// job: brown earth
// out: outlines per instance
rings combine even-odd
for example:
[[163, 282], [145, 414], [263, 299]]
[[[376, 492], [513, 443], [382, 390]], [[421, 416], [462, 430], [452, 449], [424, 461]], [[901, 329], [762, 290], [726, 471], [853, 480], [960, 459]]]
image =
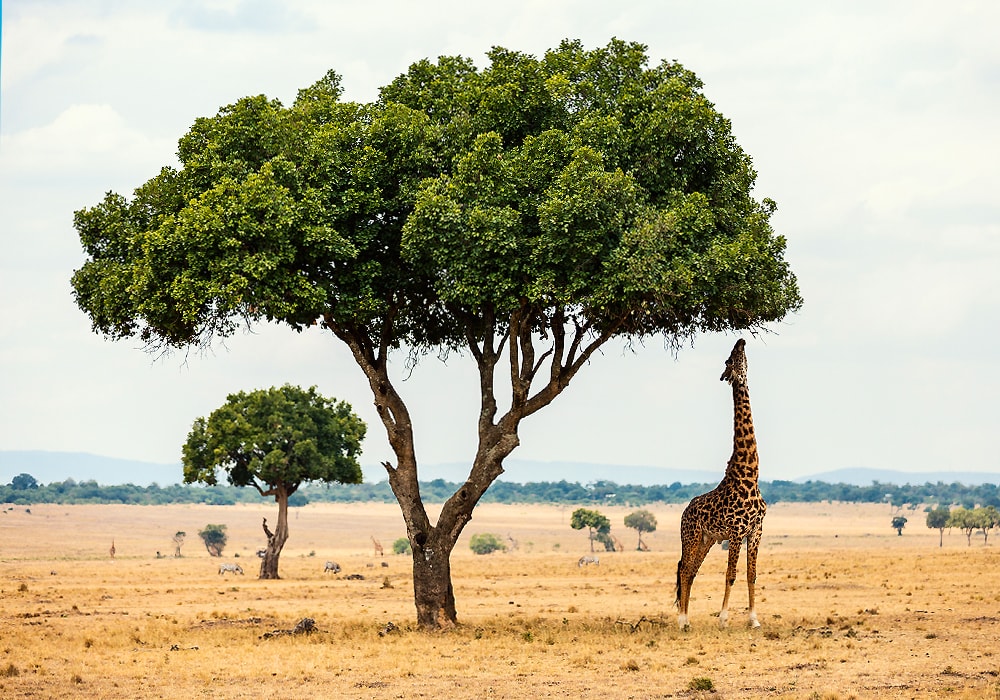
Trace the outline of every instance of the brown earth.
[[[651, 506], [659, 529], [643, 536], [651, 552], [599, 553], [600, 565], [579, 567], [576, 560], [590, 550], [585, 532], [571, 530], [569, 506], [481, 505], [452, 557], [460, 627], [440, 634], [416, 631], [409, 558], [390, 554], [392, 542], [405, 532], [395, 504], [313, 504], [293, 511], [279, 581], [258, 581], [255, 550], [263, 544], [262, 517], [275, 518], [274, 505], [248, 506], [4, 506], [0, 516], [0, 698], [94, 697], [117, 698], [265, 697], [429, 698], [989, 698], [1000, 699], [1000, 585], [996, 584], [1000, 554], [980, 536], [968, 547], [964, 536], [928, 530], [922, 509], [904, 512], [910, 522], [900, 538], [889, 525], [893, 514], [887, 505], [773, 504], [766, 519], [758, 577], [760, 630], [745, 627], [745, 568], [737, 584], [729, 629], [718, 630], [716, 616], [722, 595], [725, 554], [714, 549], [695, 583], [689, 633], [678, 631], [673, 603], [681, 506]], [[227, 524], [230, 541], [221, 559], [210, 558], [195, 533], [209, 523]], [[516, 550], [476, 557], [467, 546], [470, 535], [489, 532], [517, 542]], [[628, 549], [635, 549], [636, 533], [621, 525], [630, 508], [600, 508]], [[310, 634], [267, 634], [292, 628], [305, 617], [314, 618], [317, 630]], [[181, 559], [174, 558], [171, 537], [178, 529], [188, 532]], [[218, 574], [220, 562], [240, 563], [246, 575]], [[341, 564], [340, 574], [323, 574], [327, 559]], [[372, 536], [380, 540], [387, 556], [375, 557]]]

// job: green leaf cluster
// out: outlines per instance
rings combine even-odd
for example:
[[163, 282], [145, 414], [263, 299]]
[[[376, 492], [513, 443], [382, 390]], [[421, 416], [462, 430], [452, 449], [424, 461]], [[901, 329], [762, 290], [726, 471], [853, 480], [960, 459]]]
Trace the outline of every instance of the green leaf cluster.
[[648, 510], [642, 509], [633, 512], [625, 516], [624, 520], [624, 524], [627, 528], [637, 530], [640, 534], [646, 532], [655, 532], [657, 525], [657, 521], [655, 515]]
[[609, 519], [598, 511], [583, 508], [579, 508], [573, 511], [570, 524], [573, 529], [579, 529], [588, 528], [597, 533], [606, 534], [610, 532], [611, 524]]
[[363, 479], [358, 459], [367, 426], [351, 409], [349, 404], [322, 397], [313, 386], [306, 390], [287, 384], [281, 387], [231, 394], [224, 405], [212, 412], [207, 419], [197, 417], [183, 447], [184, 481], [215, 485], [220, 470], [225, 472], [229, 483], [235, 486], [253, 486], [265, 496], [278, 488], [288, 497], [304, 482], [313, 481], [348, 483], [358, 483]]

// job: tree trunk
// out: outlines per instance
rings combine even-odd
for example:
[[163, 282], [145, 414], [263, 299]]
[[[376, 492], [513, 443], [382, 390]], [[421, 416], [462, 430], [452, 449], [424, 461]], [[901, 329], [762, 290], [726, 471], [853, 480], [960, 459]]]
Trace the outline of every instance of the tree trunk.
[[288, 538], [288, 525], [287, 521], [288, 499], [290, 494], [286, 488], [276, 487], [274, 497], [278, 505], [278, 517], [275, 529], [272, 533], [268, 528], [266, 517], [263, 521], [262, 527], [267, 538], [267, 544], [260, 568], [259, 579], [279, 579], [278, 570], [279, 559], [282, 549]]
[[[467, 481], [446, 501], [436, 524], [432, 526], [422, 502], [418, 483], [412, 424], [407, 406], [389, 378], [387, 361], [398, 331], [394, 326], [399, 308], [388, 308], [377, 333], [366, 327], [339, 324], [331, 313], [324, 316], [324, 324], [347, 345], [369, 382], [376, 408], [397, 461], [395, 466], [383, 461], [391, 488], [401, 509], [412, 550], [415, 606], [420, 627], [427, 629], [440, 629], [457, 625], [454, 592], [450, 576], [450, 554], [481, 496], [503, 471], [502, 462], [519, 444], [518, 429], [521, 420], [550, 404], [597, 349], [617, 332], [617, 324], [594, 334], [589, 344], [583, 342], [591, 329], [574, 324], [575, 335], [567, 339], [567, 317], [560, 306], [548, 320], [524, 300], [521, 307], [510, 315], [507, 332], [494, 336], [495, 320], [490, 309], [483, 309], [482, 323], [471, 322], [466, 332], [470, 352], [476, 360], [480, 376], [481, 403], [478, 424], [479, 445]], [[498, 419], [494, 386], [495, 370], [502, 356], [505, 343], [509, 363], [511, 398], [510, 409]], [[532, 335], [540, 320], [550, 324], [551, 347], [536, 358]], [[537, 374], [543, 385], [533, 396], [530, 389]], [[547, 358], [550, 371], [539, 372]]]
[[454, 544], [435, 527], [423, 545], [412, 544], [414, 596], [418, 625], [425, 629], [447, 629], [457, 624], [457, 613], [450, 571], [450, 557]]

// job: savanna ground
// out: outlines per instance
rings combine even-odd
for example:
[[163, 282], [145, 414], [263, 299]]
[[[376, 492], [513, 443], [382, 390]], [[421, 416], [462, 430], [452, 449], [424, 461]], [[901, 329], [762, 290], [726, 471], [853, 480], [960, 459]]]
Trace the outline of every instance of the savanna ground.
[[[263, 544], [261, 517], [275, 518], [274, 506], [31, 506], [4, 506], [0, 518], [0, 697], [191, 698], [195, 697], [498, 698], [1000, 698], [1000, 553], [991, 545], [946, 531], [943, 549], [921, 510], [904, 512], [911, 519], [901, 538], [889, 527], [891, 512], [887, 505], [773, 504], [766, 520], [758, 577], [760, 630], [746, 628], [745, 568], [742, 563], [727, 630], [716, 627], [727, 555], [715, 547], [694, 584], [690, 632], [679, 632], [673, 605], [681, 506], [652, 506], [659, 530], [644, 537], [652, 552], [600, 553], [600, 566], [577, 567], [578, 557], [589, 552], [586, 533], [569, 528], [571, 506], [480, 505], [452, 557], [460, 627], [444, 633], [416, 631], [409, 558], [391, 554], [391, 543], [405, 532], [395, 504], [316, 504], [293, 510], [278, 581], [258, 581], [255, 550]], [[470, 535], [488, 532], [518, 540], [517, 550], [478, 557], [467, 548]], [[195, 533], [209, 523], [227, 524], [230, 538], [222, 559], [210, 558]], [[633, 508], [601, 508], [628, 549], [636, 547], [635, 534], [621, 522]], [[264, 637], [270, 631], [293, 628], [305, 616], [316, 620], [316, 633]], [[180, 558], [174, 558], [171, 537], [179, 529], [189, 533]], [[247, 575], [218, 574], [219, 562], [240, 562]], [[343, 567], [338, 575], [322, 573], [328, 558]], [[375, 557], [370, 537], [380, 539], [387, 556]]]

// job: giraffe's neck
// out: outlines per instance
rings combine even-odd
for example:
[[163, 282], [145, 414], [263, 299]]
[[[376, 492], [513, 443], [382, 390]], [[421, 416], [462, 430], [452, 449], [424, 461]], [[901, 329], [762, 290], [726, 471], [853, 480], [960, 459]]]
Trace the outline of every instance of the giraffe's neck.
[[744, 383], [737, 382], [733, 384], [734, 422], [733, 452], [727, 467], [726, 474], [727, 478], [738, 479], [742, 481], [751, 480], [756, 484], [758, 477], [758, 453], [752, 418], [748, 386]]

